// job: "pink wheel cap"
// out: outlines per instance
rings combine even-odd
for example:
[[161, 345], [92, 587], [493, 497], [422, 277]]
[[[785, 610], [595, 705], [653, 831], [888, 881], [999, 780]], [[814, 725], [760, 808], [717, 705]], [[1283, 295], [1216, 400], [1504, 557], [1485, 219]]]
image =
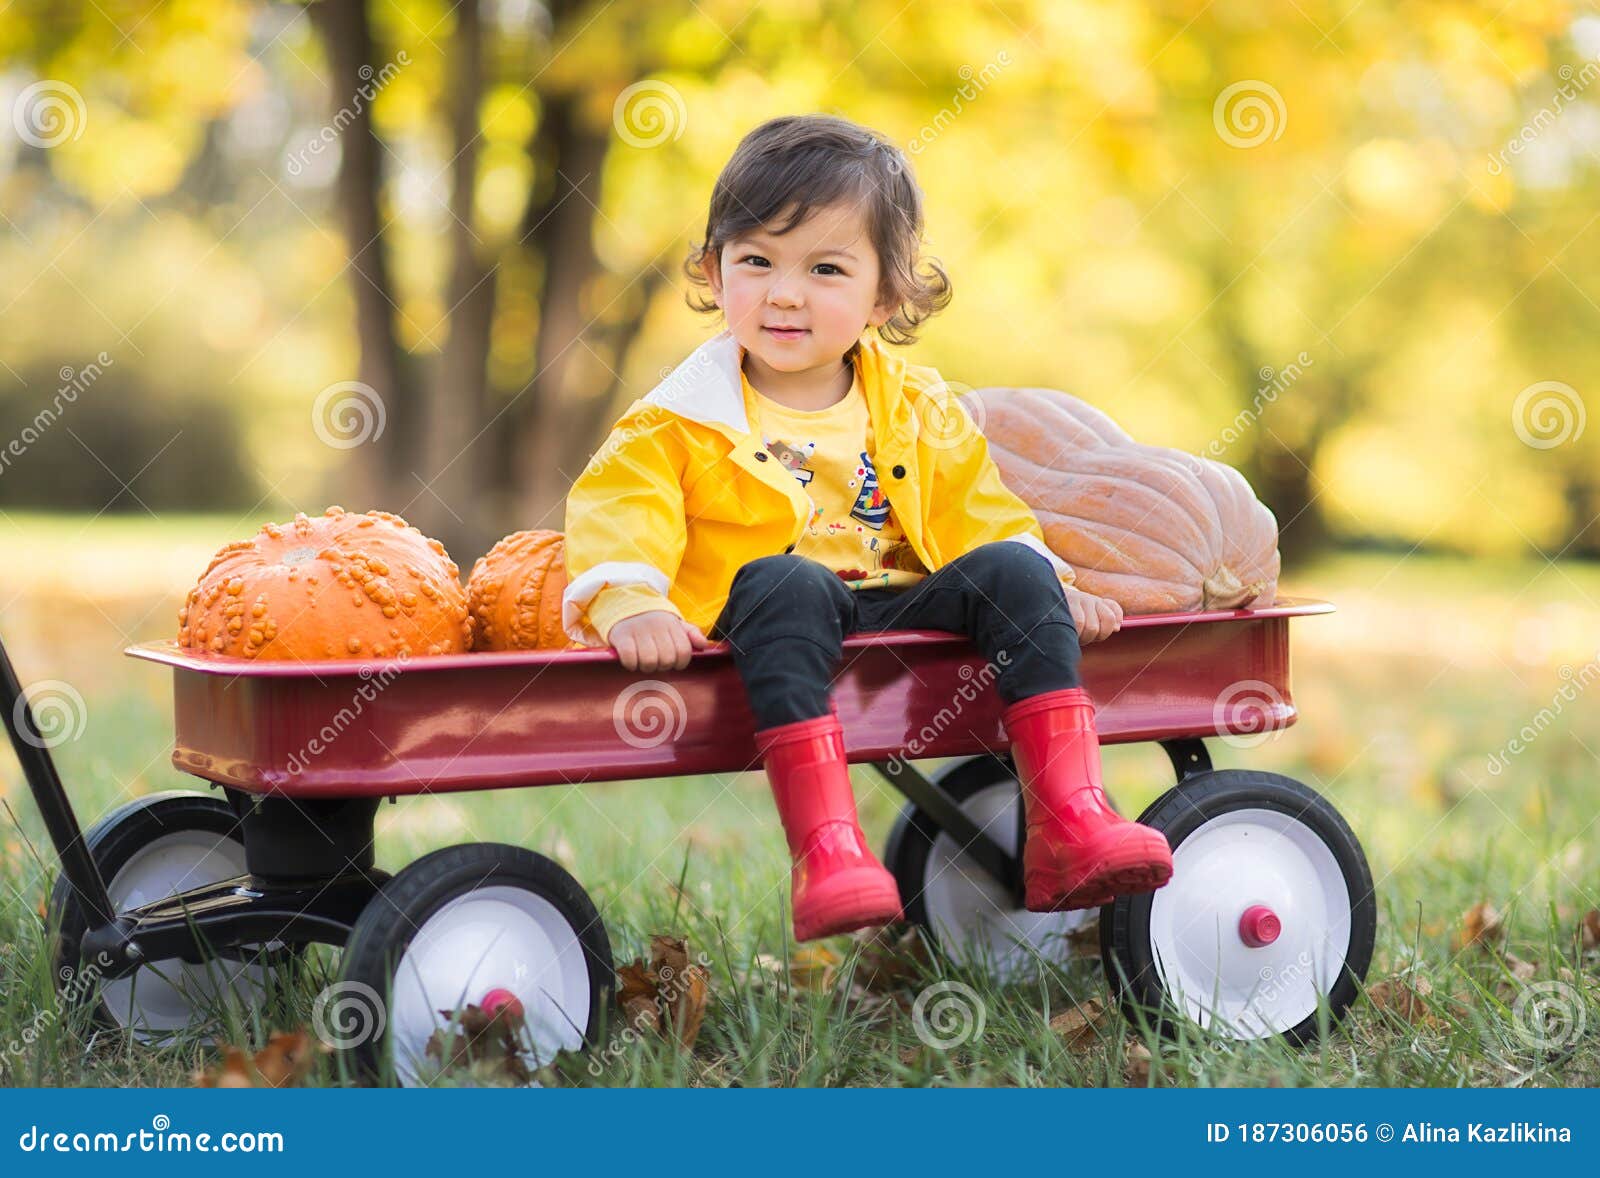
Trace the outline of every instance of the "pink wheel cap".
[[504, 988], [494, 988], [487, 992], [479, 1004], [480, 1008], [492, 1018], [504, 1009], [509, 1017], [515, 1019], [524, 1017], [524, 1007], [515, 994]]
[[1248, 907], [1240, 918], [1239, 933], [1245, 944], [1253, 948], [1263, 947], [1275, 941], [1281, 933], [1281, 922], [1277, 915], [1267, 906], [1258, 904]]

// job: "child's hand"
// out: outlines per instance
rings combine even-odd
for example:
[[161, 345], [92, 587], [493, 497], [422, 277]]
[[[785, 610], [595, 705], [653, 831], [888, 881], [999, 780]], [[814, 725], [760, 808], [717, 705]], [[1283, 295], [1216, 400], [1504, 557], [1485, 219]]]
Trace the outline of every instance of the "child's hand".
[[667, 610], [651, 610], [619, 620], [611, 628], [607, 636], [610, 646], [617, 652], [624, 667], [631, 671], [638, 670], [649, 672], [688, 667], [693, 649], [705, 649], [710, 644], [699, 628]]
[[1123, 616], [1122, 606], [1112, 599], [1093, 595], [1072, 587], [1063, 587], [1073, 620], [1078, 631], [1080, 646], [1090, 644], [1108, 637], [1120, 627]]

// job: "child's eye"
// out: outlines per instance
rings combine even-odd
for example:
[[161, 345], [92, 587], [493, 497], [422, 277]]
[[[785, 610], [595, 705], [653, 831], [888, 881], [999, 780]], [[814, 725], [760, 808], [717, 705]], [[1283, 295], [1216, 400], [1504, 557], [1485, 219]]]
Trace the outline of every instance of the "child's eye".
[[759, 255], [745, 255], [740, 262], [755, 263], [763, 265], [768, 265], [767, 260], [763, 257]]
[[821, 263], [815, 268], [822, 271], [825, 267], [828, 272], [835, 274], [844, 274], [837, 265], [830, 263]]

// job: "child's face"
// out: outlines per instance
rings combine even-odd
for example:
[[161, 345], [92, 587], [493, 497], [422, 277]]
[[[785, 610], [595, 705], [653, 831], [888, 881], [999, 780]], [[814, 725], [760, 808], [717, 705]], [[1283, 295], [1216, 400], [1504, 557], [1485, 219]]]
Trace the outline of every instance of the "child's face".
[[[736, 341], [770, 367], [779, 372], [832, 371], [868, 325], [877, 326], [887, 321], [895, 309], [878, 302], [880, 264], [859, 208], [851, 203], [814, 208], [804, 221], [781, 235], [754, 229], [726, 243], [719, 260], [707, 259], [703, 268]], [[794, 331], [776, 332], [775, 327], [792, 327]]]

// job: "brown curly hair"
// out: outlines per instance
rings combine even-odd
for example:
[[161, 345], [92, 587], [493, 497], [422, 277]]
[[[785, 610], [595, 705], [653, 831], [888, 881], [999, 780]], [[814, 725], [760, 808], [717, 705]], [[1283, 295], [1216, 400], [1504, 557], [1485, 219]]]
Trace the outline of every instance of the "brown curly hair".
[[[703, 241], [692, 245], [682, 267], [692, 285], [686, 300], [695, 311], [710, 313], [719, 311], [701, 265], [709, 257], [718, 265], [727, 242], [752, 229], [764, 228], [781, 235], [802, 222], [813, 208], [844, 202], [865, 203], [868, 234], [880, 260], [879, 301], [895, 306], [897, 311], [876, 331], [885, 342], [902, 345], [914, 342], [917, 326], [946, 306], [952, 297], [951, 281], [937, 258], [918, 259], [924, 226], [922, 196], [903, 153], [879, 133], [841, 117], [815, 114], [772, 118], [748, 132], [722, 170], [714, 187]], [[780, 228], [772, 224], [787, 209], [793, 209]], [[860, 345], [856, 343], [845, 358], [852, 360]]]

